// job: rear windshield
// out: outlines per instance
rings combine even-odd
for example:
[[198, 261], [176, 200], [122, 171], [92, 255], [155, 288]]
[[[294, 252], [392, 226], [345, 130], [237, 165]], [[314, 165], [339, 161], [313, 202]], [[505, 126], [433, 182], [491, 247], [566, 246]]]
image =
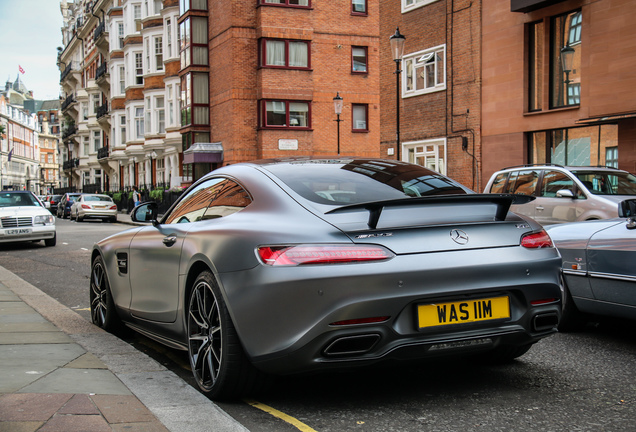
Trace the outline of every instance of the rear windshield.
[[636, 176], [625, 172], [610, 172], [588, 171], [572, 171], [576, 176], [593, 195], [636, 195]]
[[420, 166], [407, 163], [371, 160], [352, 160], [348, 161], [338, 160], [309, 160], [267, 165], [263, 167], [271, 172], [289, 187], [306, 199], [320, 204], [335, 205], [344, 205], [405, 198], [441, 195], [468, 194], [473, 192], [460, 184], [440, 174]]

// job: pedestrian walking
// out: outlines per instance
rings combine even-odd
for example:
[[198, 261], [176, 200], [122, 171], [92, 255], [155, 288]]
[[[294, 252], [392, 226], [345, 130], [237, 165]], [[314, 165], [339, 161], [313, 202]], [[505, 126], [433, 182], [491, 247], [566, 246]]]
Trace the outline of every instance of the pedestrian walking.
[[132, 196], [134, 204], [134, 207], [138, 206], [140, 203], [140, 195], [136, 186], [133, 186], [133, 192]]

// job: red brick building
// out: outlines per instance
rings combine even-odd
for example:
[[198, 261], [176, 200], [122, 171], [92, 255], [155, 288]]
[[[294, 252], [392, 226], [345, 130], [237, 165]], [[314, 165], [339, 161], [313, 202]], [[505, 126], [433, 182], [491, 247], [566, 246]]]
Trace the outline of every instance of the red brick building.
[[314, 155], [335, 155], [338, 151], [338, 132], [333, 98], [338, 94], [345, 100], [340, 120], [340, 155], [378, 156], [380, 152], [380, 63], [379, 29], [380, 11], [377, 2], [354, 0], [333, 0], [328, 2], [311, 0], [257, 0], [246, 2], [230, 2], [223, 0], [182, 0], [179, 21], [181, 48], [181, 112], [184, 159], [184, 170], [196, 179], [200, 174], [221, 165], [259, 158]]
[[481, 76], [481, 45], [480, 41], [481, 21], [481, 3], [468, 0], [443, 1], [429, 0], [380, 0], [380, 20], [381, 114], [382, 133], [381, 138], [382, 155], [386, 157], [396, 157], [396, 67], [389, 48], [389, 37], [395, 33], [397, 26], [406, 39], [400, 77], [400, 159], [426, 166], [447, 175], [476, 190], [482, 187], [479, 176], [481, 148], [480, 142], [481, 106], [480, 94]]
[[[509, 2], [483, 0], [483, 135], [483, 179], [488, 179], [493, 172], [506, 166], [530, 163], [553, 163], [565, 165], [610, 165], [636, 173], [636, 76], [634, 72], [636, 31], [636, 2], [623, 0], [602, 0], [594, 2], [575, 0], [563, 1], [513, 0]], [[571, 51], [571, 64], [563, 66], [562, 57]]]

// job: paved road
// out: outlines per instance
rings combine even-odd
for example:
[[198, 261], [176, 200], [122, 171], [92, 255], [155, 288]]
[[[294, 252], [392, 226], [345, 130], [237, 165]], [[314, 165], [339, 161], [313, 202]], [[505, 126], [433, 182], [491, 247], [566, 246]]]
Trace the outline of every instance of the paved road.
[[[636, 322], [604, 322], [581, 333], [559, 334], [542, 341], [518, 361], [507, 366], [485, 366], [468, 362], [412, 364], [362, 370], [354, 372], [279, 379], [266, 394], [253, 400], [219, 405], [253, 432], [294, 431], [439, 431], [632, 431], [636, 422]], [[0, 245], [0, 264], [88, 318], [88, 302], [89, 252], [93, 241], [128, 227], [118, 224], [92, 222], [79, 224], [63, 220], [58, 222], [58, 245], [52, 248], [31, 244], [16, 246]], [[190, 382], [186, 356], [181, 353], [163, 348], [144, 338], [134, 338], [130, 343], [166, 364]]]

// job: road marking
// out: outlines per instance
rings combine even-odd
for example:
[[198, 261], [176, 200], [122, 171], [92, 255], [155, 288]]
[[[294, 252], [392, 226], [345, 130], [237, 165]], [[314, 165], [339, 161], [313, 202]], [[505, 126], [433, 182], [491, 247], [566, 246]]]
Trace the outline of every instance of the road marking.
[[245, 399], [243, 401], [254, 407], [272, 415], [295, 427], [299, 430], [303, 432], [317, 432], [317, 431], [298, 420], [271, 407], [253, 400]]
[[87, 251], [90, 249], [84, 248], [79, 248], [82, 250]]
[[79, 309], [75, 309], [73, 310], [80, 311], [88, 311], [91, 309], [89, 308], [77, 308]]

